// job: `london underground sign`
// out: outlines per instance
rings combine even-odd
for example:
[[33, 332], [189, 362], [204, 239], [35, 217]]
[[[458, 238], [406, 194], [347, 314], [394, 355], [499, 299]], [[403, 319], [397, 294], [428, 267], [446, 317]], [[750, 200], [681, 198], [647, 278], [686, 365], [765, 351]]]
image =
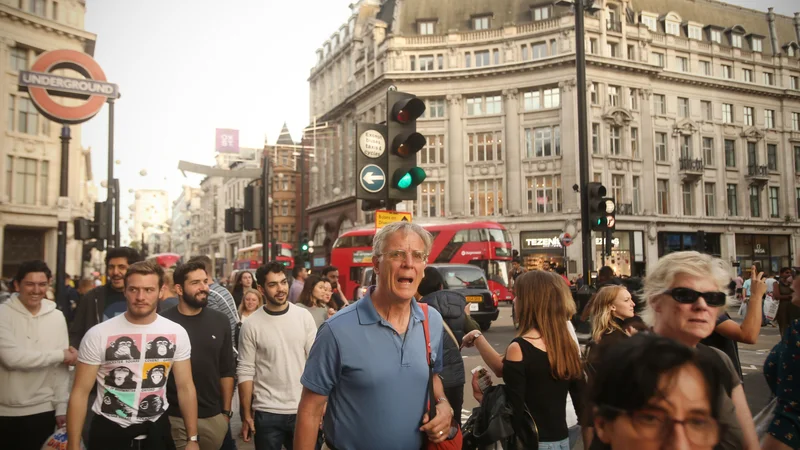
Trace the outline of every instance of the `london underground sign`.
[[[54, 50], [42, 54], [34, 62], [30, 71], [19, 71], [19, 90], [28, 92], [38, 111], [52, 121], [67, 124], [77, 124], [87, 121], [98, 113], [108, 98], [119, 98], [119, 90], [116, 84], [108, 83], [104, 71], [90, 55], [74, 50]], [[55, 102], [54, 96], [86, 100], [81, 104], [70, 106]], [[53, 74], [52, 72], [61, 69], [69, 69], [79, 73], [86, 78], [73, 78]]]

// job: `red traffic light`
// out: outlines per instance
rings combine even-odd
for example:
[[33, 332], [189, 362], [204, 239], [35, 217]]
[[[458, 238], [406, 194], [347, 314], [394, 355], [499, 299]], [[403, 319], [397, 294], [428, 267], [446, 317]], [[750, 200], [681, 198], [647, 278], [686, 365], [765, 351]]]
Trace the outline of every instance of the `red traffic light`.
[[393, 103], [391, 118], [395, 121], [401, 124], [406, 124], [419, 118], [424, 112], [426, 108], [423, 101], [416, 97], [405, 99]]

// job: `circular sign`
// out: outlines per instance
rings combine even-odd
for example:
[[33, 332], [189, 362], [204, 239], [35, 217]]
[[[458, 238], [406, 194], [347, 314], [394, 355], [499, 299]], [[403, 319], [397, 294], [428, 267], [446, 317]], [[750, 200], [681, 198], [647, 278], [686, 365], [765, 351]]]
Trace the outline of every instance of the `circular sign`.
[[361, 152], [366, 156], [370, 158], [379, 158], [385, 151], [386, 143], [382, 134], [375, 130], [367, 130], [360, 135], [359, 140], [359, 147]]
[[360, 184], [368, 193], [376, 193], [381, 191], [385, 185], [385, 174], [382, 168], [373, 164], [369, 164], [362, 169], [360, 175]]
[[[107, 95], [89, 95], [87, 101], [77, 106], [66, 106], [55, 101], [46, 87], [29, 86], [28, 90], [31, 98], [42, 114], [54, 121], [63, 123], [74, 124], [82, 123], [96, 115], [103, 106], [107, 99]], [[75, 50], [55, 50], [44, 53], [38, 57], [31, 67], [32, 72], [48, 74], [56, 70], [65, 68], [74, 70], [90, 80], [102, 82], [107, 82], [105, 74], [101, 68], [91, 56]]]
[[568, 233], [562, 233], [559, 237], [559, 239], [562, 245], [566, 247], [570, 246], [572, 244], [573, 240], [572, 236]]
[[610, 216], [608, 217], [607, 218], [607, 227], [612, 228], [615, 226], [615, 218]]
[[615, 208], [615, 203], [612, 199], [607, 199], [605, 202], [606, 213], [610, 214], [614, 212]]

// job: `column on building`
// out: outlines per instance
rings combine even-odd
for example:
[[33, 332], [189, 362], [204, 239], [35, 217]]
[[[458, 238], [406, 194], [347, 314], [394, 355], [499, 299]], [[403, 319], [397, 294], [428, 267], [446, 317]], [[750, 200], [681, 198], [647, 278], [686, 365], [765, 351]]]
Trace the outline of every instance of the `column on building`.
[[523, 214], [522, 201], [524, 189], [524, 185], [522, 175], [522, 170], [521, 155], [523, 146], [521, 146], [519, 133], [520, 129], [520, 122], [518, 100], [518, 89], [510, 89], [502, 91], [506, 102], [505, 107], [506, 128], [505, 126], [506, 154], [507, 162], [506, 166], [507, 190], [506, 209], [507, 213], [516, 214]]
[[449, 143], [447, 152], [448, 154], [448, 210], [450, 215], [462, 216], [466, 215], [465, 204], [465, 194], [466, 188], [464, 174], [465, 161], [464, 159], [463, 136], [462, 105], [463, 97], [459, 94], [447, 96], [448, 104], [448, 135], [447, 140]]
[[[567, 212], [571, 211], [576, 212], [580, 210], [580, 195], [574, 195], [572, 185], [580, 182], [580, 174], [579, 170], [580, 164], [577, 103], [577, 91], [575, 78], [559, 82], [561, 111], [561, 146], [562, 154], [561, 175], [562, 197], [563, 204], [562, 211]], [[589, 96], [587, 91], [587, 151], [591, 153], [591, 124], [589, 108]], [[575, 162], [571, 164], [566, 162], [571, 159]], [[592, 176], [590, 171], [590, 181]]]
[[[655, 159], [655, 155], [653, 151], [647, 151], [644, 149], [654, 149], [654, 136], [653, 119], [650, 99], [652, 95], [652, 89], [640, 89], [640, 115], [641, 119], [640, 128], [640, 145], [643, 164], [643, 173], [655, 173], [656, 168]], [[654, 215], [656, 210], [656, 179], [652, 176], [644, 176], [641, 178], [640, 195], [640, 210], [636, 213], [643, 214], [645, 210], [650, 215]], [[648, 253], [645, 255], [657, 255], [657, 253]]]

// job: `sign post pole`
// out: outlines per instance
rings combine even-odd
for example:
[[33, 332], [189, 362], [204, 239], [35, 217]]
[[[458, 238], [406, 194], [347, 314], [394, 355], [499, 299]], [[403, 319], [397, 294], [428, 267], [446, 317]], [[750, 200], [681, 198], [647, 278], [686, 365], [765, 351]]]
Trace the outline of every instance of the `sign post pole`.
[[[60, 186], [59, 191], [57, 249], [56, 278], [56, 293], [63, 292], [66, 279], [66, 256], [67, 234], [67, 224], [70, 219], [69, 200], [68, 194], [69, 168], [69, 143], [71, 139], [71, 135], [69, 125], [63, 124], [60, 137], [61, 143]], [[57, 295], [56, 300], [60, 299]]]
[[114, 112], [115, 98], [107, 98], [108, 109], [108, 148], [107, 179], [107, 201], [108, 205], [107, 234], [108, 238], [107, 243], [107, 248], [120, 246], [120, 234], [119, 229], [114, 227], [116, 222], [115, 217], [119, 217], [119, 206], [116, 202], [116, 196], [114, 191], [117, 187], [113, 181], [114, 177]]

